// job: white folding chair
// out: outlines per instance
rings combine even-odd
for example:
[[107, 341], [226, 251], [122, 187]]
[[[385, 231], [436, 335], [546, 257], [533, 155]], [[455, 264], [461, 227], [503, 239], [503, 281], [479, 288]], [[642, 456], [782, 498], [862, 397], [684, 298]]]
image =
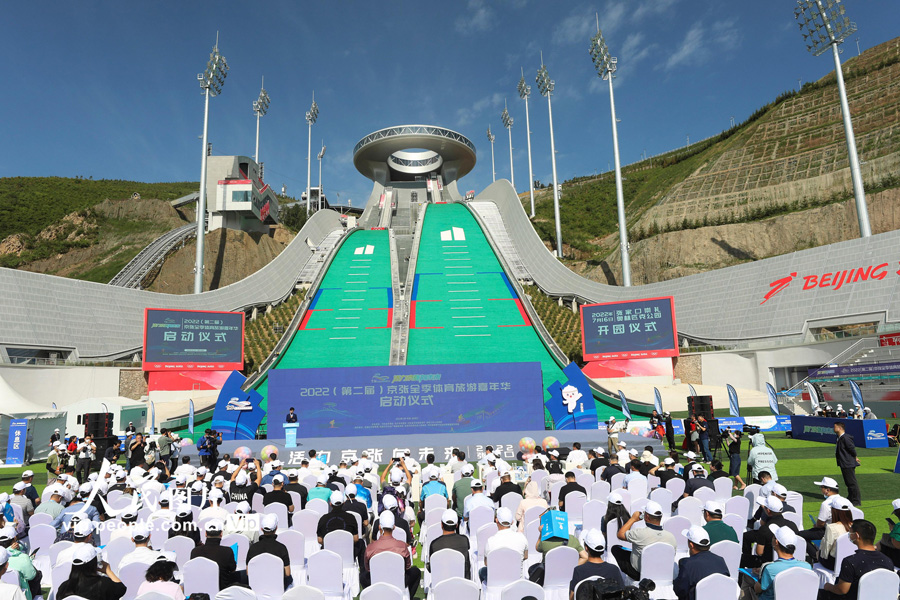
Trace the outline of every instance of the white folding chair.
[[276, 502], [274, 502], [265, 507], [265, 514], [275, 514], [278, 518], [278, 530], [280, 531], [288, 528], [289, 519], [288, 518], [288, 507], [283, 504]]
[[424, 504], [424, 509], [427, 515], [429, 510], [440, 508], [443, 512], [447, 507], [447, 499], [443, 495], [437, 494], [431, 494], [425, 499]]
[[543, 489], [542, 483], [544, 478], [549, 474], [545, 469], [534, 470], [530, 475], [530, 477], [533, 482], [537, 483], [539, 490]]
[[625, 476], [625, 473], [618, 473], [613, 475], [610, 481], [611, 490], [617, 490], [622, 488]]
[[671, 489], [659, 487], [652, 490], [649, 495], [649, 499], [655, 501], [662, 507], [664, 516], [671, 516], [671, 508], [673, 501], [673, 494]]
[[[51, 547], [54, 543], [57, 534], [56, 530], [52, 525], [46, 524], [35, 524], [32, 518], [32, 524], [29, 531], [29, 548], [33, 553], [36, 549], [39, 555], [44, 555], [49, 556]], [[41, 516], [47, 513], [41, 513], [36, 516]]]
[[320, 590], [307, 585], [303, 585], [297, 586], [295, 585], [282, 596], [282, 600], [326, 600], [326, 595]]
[[589, 500], [584, 506], [582, 512], [582, 531], [587, 531], [591, 529], [596, 529], [600, 530], [602, 525], [601, 521], [605, 514], [607, 508], [607, 504], [598, 500]]
[[149, 565], [142, 563], [129, 563], [119, 570], [117, 574], [120, 580], [127, 588], [125, 596], [123, 596], [123, 600], [133, 600], [137, 595], [138, 590], [145, 579], [146, 572]]
[[328, 533], [323, 540], [323, 549], [335, 552], [342, 560], [344, 580], [351, 595], [355, 597], [359, 594], [359, 570], [355, 564], [353, 535], [346, 531], [339, 530]]
[[742, 516], [746, 525], [746, 521], [752, 517], [753, 506], [751, 506], [751, 500], [745, 496], [734, 496], [725, 501], [725, 513], [732, 513]]
[[483, 596], [484, 600], [498, 600], [502, 589], [508, 585], [522, 578], [522, 561], [519, 553], [509, 548], [501, 548], [493, 550], [487, 557], [487, 579], [485, 583]]
[[591, 500], [605, 501], [611, 490], [608, 482], [600, 480], [602, 481], [597, 481], [592, 484], [589, 489]]
[[792, 600], [816, 600], [819, 586], [819, 578], [815, 572], [810, 569], [800, 568], [789, 568], [777, 574], [774, 580], [773, 585], [774, 593], [776, 598], [789, 598]]
[[52, 567], [51, 572], [51, 589], [50, 598], [56, 598], [56, 593], [60, 585], [68, 579], [70, 575], [72, 566], [71, 562], [65, 562], [57, 566]]
[[543, 512], [547, 510], [547, 507], [537, 506], [533, 506], [525, 510], [524, 515], [522, 521], [523, 524], [526, 524], [533, 520], [538, 519]]
[[195, 547], [194, 541], [189, 537], [179, 535], [168, 539], [163, 546], [163, 550], [175, 553], [177, 563], [179, 571], [190, 558], [190, 554]]
[[740, 540], [746, 528], [747, 519], [738, 514], [730, 513], [726, 513], [723, 518], [723, 522], [733, 528]]
[[247, 563], [247, 573], [250, 587], [254, 590], [260, 600], [280, 600], [285, 590], [284, 585], [284, 567], [282, 559], [272, 554], [264, 553], [256, 556]]
[[782, 515], [784, 519], [796, 525], [798, 531], [803, 529], [803, 521], [801, 513], [791, 512], [783, 512]]
[[219, 566], [213, 561], [203, 557], [200, 557], [189, 560], [181, 569], [185, 598], [195, 593], [205, 593], [212, 596], [219, 593]]
[[514, 516], [517, 512], [519, 505], [523, 499], [521, 495], [515, 492], [508, 492], [501, 497], [500, 506], [503, 507], [509, 508]]
[[409, 598], [408, 590], [405, 586], [404, 574], [405, 572], [405, 561], [403, 557], [396, 553], [392, 552], [381, 552], [371, 558], [369, 564], [372, 584], [384, 583], [403, 591], [403, 597]]
[[0, 582], [13, 585], [19, 587], [20, 582], [19, 581], [20, 576], [19, 572], [13, 569], [8, 569], [0, 578]]
[[56, 564], [58, 556], [63, 550], [74, 544], [74, 542], [68, 541], [60, 541], [52, 544], [49, 548], [49, 554], [50, 564], [52, 568]]
[[319, 498], [315, 498], [308, 501], [304, 510], [310, 510], [319, 513], [320, 516], [325, 514], [329, 512], [329, 508], [328, 503], [323, 499]]
[[713, 481], [716, 499], [721, 502], [725, 502], [732, 497], [733, 487], [733, 483], [730, 477], [720, 477]]
[[674, 577], [675, 555], [676, 550], [668, 544], [661, 542], [656, 542], [644, 548], [641, 554], [640, 579], [652, 579], [656, 585], [655, 591], [651, 593], [651, 598], [671, 598], [674, 594], [673, 585]]
[[500, 592], [500, 600], [520, 600], [527, 597], [532, 597], [538, 600], [546, 600], [545, 590], [535, 583], [528, 580], [520, 579], [502, 588]]
[[569, 600], [569, 584], [572, 579], [573, 572], [579, 561], [579, 552], [573, 548], [566, 546], [559, 546], [547, 552], [544, 558], [545, 570], [543, 593], [545, 600]]
[[343, 562], [340, 555], [332, 551], [326, 549], [309, 556], [307, 563], [308, 569], [308, 585], [322, 591], [326, 598], [336, 598], [344, 600], [350, 600], [351, 596], [349, 589], [343, 582]]
[[897, 595], [898, 586], [898, 574], [893, 571], [885, 569], [877, 569], [867, 573], [861, 577], [858, 586], [858, 598], [868, 600], [888, 600], [892, 598], [892, 594]]
[[598, 576], [593, 576], [582, 580], [576, 585], [573, 591], [575, 596], [573, 597], [578, 598], [578, 595], [580, 586], [587, 583], [601, 578]]
[[673, 499], [682, 497], [684, 493], [685, 485], [686, 483], [684, 479], [680, 477], [673, 477], [666, 482], [665, 489], [672, 491]]
[[488, 539], [498, 532], [498, 526], [494, 523], [490, 523], [482, 526], [478, 531], [476, 535], [477, 544], [476, 547], [476, 559], [478, 564], [482, 564], [485, 554], [485, 548]]
[[[849, 532], [839, 536], [836, 542], [836, 551], [835, 566], [833, 570], [829, 570], [819, 563], [817, 563], [813, 566], [813, 570], [820, 576], [820, 583], [835, 583], [836, 575], [840, 573], [843, 560], [848, 556], [853, 554], [856, 548], [849, 538]], [[806, 546], [802, 543], [801, 546]]]
[[739, 572], [739, 567], [741, 556], [741, 544], [728, 540], [724, 540], [714, 544], [710, 547], [710, 551], [724, 559], [728, 568], [730, 577], [738, 582]]
[[688, 551], [687, 540], [682, 531], [689, 529], [692, 524], [688, 518], [683, 516], [674, 516], [663, 521], [663, 528], [673, 534], [676, 539], [678, 553], [685, 553]]
[[37, 513], [32, 515], [29, 521], [30, 527], [34, 527], [41, 524], [51, 524], [54, 520], [52, 516], [48, 513]]
[[756, 500], [760, 493], [761, 487], [759, 484], [748, 484], [744, 490], [743, 496], [748, 500], [749, 504], [748, 515], [748, 519], [752, 518], [753, 514], [757, 509]]
[[426, 509], [425, 518], [423, 522], [424, 526], [429, 527], [435, 524], [440, 524], [443, 513], [447, 508], [433, 508], [427, 511]]
[[568, 493], [565, 498], [566, 512], [568, 516], [569, 523], [571, 529], [576, 524], [582, 523], [583, 509], [587, 501], [585, 494], [577, 491]]
[[403, 542], [408, 543], [407, 537], [406, 535], [406, 531], [399, 527], [395, 527], [392, 531], [392, 537], [397, 540]]
[[303, 502], [302, 497], [300, 493], [295, 491], [289, 491], [289, 495], [291, 496], [292, 500], [292, 504], [294, 507], [294, 513], [299, 512], [301, 509]]
[[320, 549], [318, 542], [317, 533], [318, 522], [321, 516], [313, 510], [305, 509], [294, 514], [293, 521], [291, 528], [303, 534], [306, 541], [306, 548], [305, 555], [309, 556]]
[[648, 488], [652, 490], [660, 487], [660, 479], [657, 475], [647, 474]]
[[525, 524], [524, 530], [529, 550], [528, 556], [525, 561], [523, 566], [526, 571], [532, 565], [541, 562], [543, 555], [535, 550], [536, 544], [540, 538], [541, 532], [540, 520], [535, 519]]
[[375, 583], [368, 588], [362, 591], [360, 596], [360, 600], [403, 600], [405, 597], [408, 598], [408, 592], [404, 596], [404, 591], [391, 584], [381, 582]]
[[685, 497], [678, 502], [676, 515], [685, 517], [690, 521], [692, 525], [702, 525], [704, 522], [702, 515], [703, 504], [700, 500], [694, 497]]
[[[454, 577], [436, 584], [433, 589], [433, 600], [479, 600], [481, 593], [481, 587], [477, 584], [469, 580], [459, 577]], [[286, 598], [282, 600], [294, 600]]]
[[718, 574], [713, 574], [703, 578], [697, 584], [695, 590], [695, 596], [696, 600], [739, 600], [740, 594], [740, 587], [736, 581], [724, 575]]
[[559, 492], [566, 482], [563, 480], [555, 482], [551, 485], [550, 490], [550, 498], [549, 503], [551, 507], [558, 507], [559, 503]]
[[648, 492], [648, 483], [646, 478], [640, 477], [632, 480], [628, 486], [628, 490], [631, 496], [632, 500], [643, 498], [647, 498]]
[[[135, 600], [172, 600], [171, 596], [154, 591], [150, 591], [140, 595], [135, 598]], [[220, 600], [220, 595], [215, 596], [216, 600]], [[70, 599], [74, 597], [69, 596]]]
[[106, 557], [106, 561], [112, 568], [114, 572], [117, 572], [119, 563], [124, 556], [135, 549], [135, 544], [130, 538], [124, 537], [118, 537], [113, 540], [105, 547], [103, 551]]
[[247, 569], [247, 564], [246, 560], [250, 545], [250, 541], [248, 537], [240, 533], [231, 533], [223, 537], [220, 545], [227, 548], [236, 544], [238, 549], [237, 556], [237, 562], [236, 570], [240, 571]]
[[[595, 481], [594, 477], [589, 471], [577, 475], [576, 482], [580, 484], [589, 494], [592, 486]], [[591, 497], [588, 495], [589, 499]]]
[[709, 501], [714, 501], [718, 499], [715, 489], [705, 488], [699, 488], [694, 492], [692, 497], [698, 500], [702, 505]]
[[306, 546], [305, 537], [301, 532], [293, 530], [287, 530], [277, 535], [277, 540], [283, 544], [288, 550], [291, 572], [295, 585], [306, 582]]
[[468, 535], [473, 541], [477, 539], [477, 531], [484, 525], [489, 524], [494, 522], [494, 511], [492, 508], [485, 506], [480, 506], [473, 509], [469, 512], [468, 525]]
[[456, 577], [465, 578], [465, 557], [462, 553], [452, 549], [446, 548], [439, 551], [429, 557], [430, 571], [430, 589], [433, 593], [433, 588], [440, 583], [451, 578]]

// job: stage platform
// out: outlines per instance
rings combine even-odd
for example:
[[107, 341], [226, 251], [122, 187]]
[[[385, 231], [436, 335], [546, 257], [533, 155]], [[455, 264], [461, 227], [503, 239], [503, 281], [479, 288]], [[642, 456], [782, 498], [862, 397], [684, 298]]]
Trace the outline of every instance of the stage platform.
[[[338, 464], [342, 458], [358, 457], [363, 450], [367, 451], [371, 459], [380, 464], [384, 464], [393, 456], [409, 449], [413, 458], [424, 464], [426, 455], [433, 452], [438, 463], [447, 462], [454, 447], [465, 452], [467, 461], [477, 460], [483, 457], [485, 445], [493, 445], [495, 454], [506, 460], [515, 460], [519, 451], [519, 440], [528, 436], [540, 444], [546, 437], [554, 437], [559, 441], [559, 445], [571, 448], [573, 442], [581, 442], [583, 451], [598, 446], [607, 447], [607, 435], [605, 430], [561, 430], [521, 432], [495, 432], [428, 434], [401, 436], [335, 437], [298, 439], [297, 448], [285, 449], [285, 439], [224, 441], [219, 448], [219, 456], [228, 453], [234, 455], [237, 448], [248, 447], [254, 458], [260, 458], [264, 447], [274, 446], [280, 459], [290, 468], [299, 467], [303, 458], [307, 457], [310, 449], [315, 449], [326, 464]], [[659, 440], [621, 432], [618, 440], [641, 450], [646, 446], [653, 446], [655, 455], [662, 457], [666, 455], [662, 444]], [[196, 457], [198, 453], [195, 444], [182, 448], [182, 455]]]

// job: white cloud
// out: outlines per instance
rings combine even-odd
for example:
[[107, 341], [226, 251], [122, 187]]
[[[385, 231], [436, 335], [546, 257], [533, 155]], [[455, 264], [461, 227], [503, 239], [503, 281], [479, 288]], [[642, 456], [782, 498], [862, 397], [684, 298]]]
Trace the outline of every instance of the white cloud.
[[685, 35], [684, 39], [673, 53], [669, 57], [663, 66], [667, 71], [677, 67], [697, 62], [702, 59], [705, 52], [706, 32], [704, 26], [698, 22], [691, 27]]
[[678, 0], [649, 0], [639, 4], [632, 14], [632, 21], [636, 22], [640, 21], [649, 16], [655, 16], [667, 12]]
[[463, 35], [470, 35], [488, 30], [492, 27], [494, 20], [494, 15], [492, 9], [486, 4], [485, 0], [468, 0], [467, 4], [466, 15], [455, 20], [455, 28], [457, 32]]
[[486, 110], [491, 109], [497, 110], [499, 116], [499, 107], [503, 105], [504, 97], [501, 93], [495, 93], [476, 100], [470, 107], [462, 108], [457, 110], [457, 121], [456, 125], [459, 127], [471, 124], [475, 119], [483, 114]]
[[706, 27], [700, 22], [696, 23], [689, 29], [680, 45], [668, 58], [663, 66], [666, 70], [703, 63], [716, 54], [733, 50], [740, 44], [741, 36], [740, 32], [736, 26], [736, 20], [715, 21], [710, 27]]

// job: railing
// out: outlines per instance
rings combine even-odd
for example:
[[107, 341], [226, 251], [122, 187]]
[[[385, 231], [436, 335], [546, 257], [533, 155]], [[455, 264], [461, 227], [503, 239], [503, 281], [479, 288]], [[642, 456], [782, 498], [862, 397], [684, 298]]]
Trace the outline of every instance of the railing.
[[[864, 338], [859, 340], [843, 351], [822, 365], [822, 368], [832, 364], [839, 364], [845, 359], [859, 352], [860, 349], [868, 344], [874, 343], [876, 346], [878, 343], [878, 338]], [[789, 393], [795, 391], [802, 391], [805, 384], [810, 378], [809, 375], [786, 391]]]
[[395, 136], [412, 135], [425, 135], [449, 139], [463, 144], [476, 153], [475, 145], [463, 135], [448, 129], [434, 126], [418, 125], [405, 125], [403, 126], [390, 127], [372, 133], [361, 139], [354, 147], [353, 154], [356, 155], [361, 148], [373, 142]]
[[78, 366], [117, 367], [142, 367], [142, 361], [128, 361], [124, 360], [104, 361], [85, 360], [77, 359], [22, 357], [12, 356], [7, 360], [0, 356], [0, 363], [5, 364], [11, 364], [19, 366], [59, 366], [63, 367]]

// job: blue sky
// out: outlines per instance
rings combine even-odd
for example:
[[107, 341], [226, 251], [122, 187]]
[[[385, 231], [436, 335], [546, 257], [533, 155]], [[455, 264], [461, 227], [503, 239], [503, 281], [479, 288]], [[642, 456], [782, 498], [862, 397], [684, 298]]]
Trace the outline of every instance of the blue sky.
[[[731, 115], [739, 122], [781, 92], [822, 76], [833, 68], [829, 56], [814, 58], [806, 50], [792, 14], [793, 1], [615, 0], [584, 2], [509, 0], [287, 2], [179, 2], [167, 0], [120, 2], [7, 2], [0, 34], [5, 80], [0, 92], [2, 158], [0, 176], [76, 176], [156, 181], [199, 180], [203, 103], [195, 75], [203, 69], [218, 29], [221, 49], [231, 68], [222, 95], [211, 100], [210, 137], [216, 154], [254, 154], [255, 121], [251, 108], [264, 75], [272, 106], [262, 121], [260, 153], [270, 185], [297, 195], [306, 185], [307, 127], [304, 118], [314, 89], [321, 113], [313, 131], [313, 184], [317, 179], [315, 155], [323, 138], [327, 148], [323, 178], [327, 196], [362, 205], [372, 186], [352, 165], [352, 147], [366, 133], [388, 126], [409, 123], [437, 124], [459, 131], [476, 143], [479, 161], [474, 171], [460, 182], [460, 189], [482, 189], [491, 182], [490, 147], [484, 132], [489, 124], [496, 135], [497, 177], [509, 178], [508, 138], [499, 118], [506, 99], [514, 119], [513, 138], [517, 189], [528, 190], [524, 106], [515, 91], [522, 67], [533, 92], [530, 107], [535, 178], [551, 181], [547, 107], [534, 82], [541, 51], [556, 85], [553, 109], [559, 180], [606, 170], [612, 158], [608, 91], [595, 73], [586, 48], [595, 30], [595, 12], [620, 69], [615, 85], [622, 163], [684, 145], [727, 129]], [[858, 23], [862, 50], [897, 36], [894, 0], [846, 0], [847, 13]], [[844, 58], [856, 55], [855, 35], [845, 46]]]

